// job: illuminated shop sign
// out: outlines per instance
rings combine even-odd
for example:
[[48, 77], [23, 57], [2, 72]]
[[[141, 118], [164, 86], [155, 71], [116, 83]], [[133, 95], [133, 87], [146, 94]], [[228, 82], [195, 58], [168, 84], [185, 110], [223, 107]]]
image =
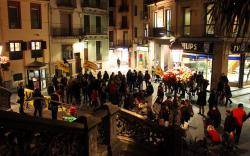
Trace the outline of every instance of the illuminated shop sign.
[[185, 52], [192, 52], [207, 53], [212, 53], [213, 49], [213, 45], [212, 43], [200, 42], [182, 42], [182, 47], [183, 47]]
[[236, 43], [238, 44], [232, 43], [231, 46], [231, 51], [234, 53], [243, 53], [250, 52], [250, 44], [242, 44]]

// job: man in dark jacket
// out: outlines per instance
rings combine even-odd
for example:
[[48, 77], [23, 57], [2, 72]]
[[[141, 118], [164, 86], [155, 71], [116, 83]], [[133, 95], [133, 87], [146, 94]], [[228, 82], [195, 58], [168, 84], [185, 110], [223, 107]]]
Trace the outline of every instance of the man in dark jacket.
[[150, 75], [148, 72], [149, 71], [146, 71], [144, 77], [144, 81], [145, 79], [146, 86], [148, 86], [151, 76]]
[[58, 104], [59, 100], [59, 94], [57, 92], [53, 92], [55, 93], [51, 94], [50, 108], [51, 110], [52, 120], [57, 120], [58, 107], [59, 103]]
[[35, 107], [34, 114], [35, 118], [37, 115], [37, 113], [39, 113], [39, 117], [42, 117], [42, 106], [43, 108], [42, 104], [43, 100], [42, 97], [43, 99], [43, 95], [42, 95], [40, 90], [37, 88], [36, 88], [33, 93], [34, 103], [34, 109]]
[[225, 141], [228, 142], [230, 141], [230, 135], [234, 135], [235, 133], [236, 128], [237, 124], [235, 118], [233, 116], [231, 111], [230, 110], [226, 110], [226, 116], [224, 124], [224, 134], [223, 136]]
[[228, 133], [234, 132], [236, 128], [236, 123], [237, 125], [235, 118], [233, 116], [231, 111], [230, 110], [226, 110], [226, 116], [224, 124], [224, 131]]
[[23, 114], [24, 112], [23, 107], [25, 94], [24, 93], [24, 89], [23, 84], [24, 83], [20, 82], [18, 88], [17, 86], [17, 91], [19, 99], [20, 106], [19, 111], [19, 113]]
[[213, 108], [214, 106], [217, 107], [217, 96], [216, 91], [217, 90], [213, 89], [210, 94], [208, 101], [209, 106], [209, 110]]

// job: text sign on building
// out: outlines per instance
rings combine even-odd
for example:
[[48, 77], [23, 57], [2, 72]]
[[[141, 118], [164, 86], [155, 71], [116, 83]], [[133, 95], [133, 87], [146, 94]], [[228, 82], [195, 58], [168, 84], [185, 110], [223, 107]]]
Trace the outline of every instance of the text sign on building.
[[238, 44], [232, 43], [231, 46], [231, 51], [234, 53], [243, 53], [250, 52], [250, 43], [249, 45], [245, 44]]
[[212, 43], [198, 42], [182, 42], [182, 46], [183, 46], [185, 52], [191, 52], [206, 53], [212, 53], [213, 49]]

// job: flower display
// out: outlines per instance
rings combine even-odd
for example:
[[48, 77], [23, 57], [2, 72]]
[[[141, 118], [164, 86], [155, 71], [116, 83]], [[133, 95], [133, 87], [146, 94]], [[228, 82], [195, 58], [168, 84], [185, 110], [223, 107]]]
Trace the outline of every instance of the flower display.
[[163, 81], [170, 83], [173, 83], [177, 81], [182, 81], [180, 82], [186, 83], [188, 82], [193, 73], [190, 69], [184, 68], [179, 68], [177, 69], [171, 69], [165, 72], [163, 76]]

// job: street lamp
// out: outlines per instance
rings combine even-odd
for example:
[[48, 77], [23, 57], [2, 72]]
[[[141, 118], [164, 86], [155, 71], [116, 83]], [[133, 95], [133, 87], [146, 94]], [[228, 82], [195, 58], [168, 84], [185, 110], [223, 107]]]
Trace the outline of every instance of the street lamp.
[[174, 40], [170, 46], [171, 51], [172, 55], [173, 62], [176, 64], [180, 63], [181, 61], [182, 63], [182, 56], [184, 49], [182, 46], [181, 42], [179, 42], [176, 38], [175, 42]]

